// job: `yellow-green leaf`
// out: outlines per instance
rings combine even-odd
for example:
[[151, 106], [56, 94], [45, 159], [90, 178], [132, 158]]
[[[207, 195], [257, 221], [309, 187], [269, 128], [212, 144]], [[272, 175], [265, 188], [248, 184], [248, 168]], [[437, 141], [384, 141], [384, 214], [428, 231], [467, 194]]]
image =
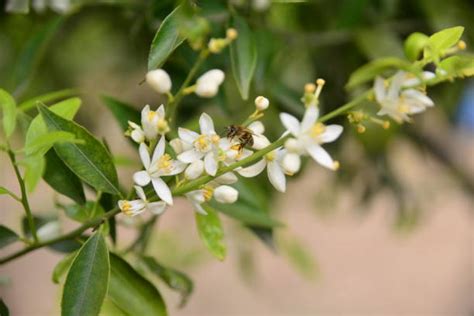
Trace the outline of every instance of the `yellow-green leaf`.
[[16, 117], [17, 113], [15, 100], [13, 98], [9, 93], [2, 89], [0, 89], [0, 106], [2, 110], [3, 114], [3, 118], [2, 123], [4, 132], [7, 138], [11, 136], [15, 129], [16, 123]]
[[195, 215], [198, 232], [202, 240], [206, 246], [215, 257], [220, 260], [224, 260], [226, 253], [226, 246], [224, 242], [224, 233], [222, 225], [219, 217], [216, 211], [211, 207], [207, 205], [203, 204], [203, 207], [207, 213], [207, 216], [196, 212]]

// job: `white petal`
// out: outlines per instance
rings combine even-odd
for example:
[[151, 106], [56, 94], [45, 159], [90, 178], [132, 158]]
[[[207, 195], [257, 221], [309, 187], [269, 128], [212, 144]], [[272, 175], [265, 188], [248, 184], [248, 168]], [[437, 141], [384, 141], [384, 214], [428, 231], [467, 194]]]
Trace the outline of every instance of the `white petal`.
[[301, 131], [303, 132], [309, 130], [316, 122], [319, 116], [319, 111], [318, 107], [314, 106], [309, 106], [306, 110], [303, 118], [301, 124]]
[[279, 161], [274, 160], [274, 161], [268, 163], [267, 168], [267, 172], [270, 183], [275, 187], [275, 189], [281, 192], [285, 192], [286, 190], [286, 179], [282, 169], [278, 162]]
[[177, 158], [181, 161], [185, 163], [191, 163], [202, 158], [204, 154], [194, 149], [192, 149], [179, 154]]
[[235, 188], [225, 185], [221, 185], [216, 188], [213, 195], [216, 201], [220, 203], [230, 204], [236, 202], [238, 198], [238, 192]]
[[199, 134], [195, 132], [185, 128], [181, 128], [181, 126], [178, 130], [178, 134], [180, 138], [184, 141], [188, 143], [193, 143], [199, 136]]
[[327, 126], [326, 127], [325, 132], [319, 136], [319, 140], [323, 143], [327, 143], [332, 142], [338, 138], [341, 134], [343, 131], [343, 127], [339, 125], [329, 125]]
[[291, 175], [293, 175], [299, 171], [301, 166], [301, 159], [299, 155], [295, 153], [286, 153], [283, 158], [281, 163], [284, 170], [286, 174]]
[[328, 153], [320, 146], [314, 143], [310, 144], [312, 145], [307, 145], [306, 148], [311, 157], [317, 162], [323, 166], [329, 169], [333, 170], [334, 168], [334, 162]]
[[166, 137], [162, 136], [159, 141], [155, 149], [153, 154], [152, 161], [155, 162], [164, 154], [165, 150], [165, 138]]
[[400, 90], [405, 79], [405, 72], [401, 71], [398, 71], [393, 77], [388, 90], [387, 94], [387, 98], [390, 99], [395, 99], [399, 98]]
[[218, 166], [217, 160], [214, 153], [212, 152], [208, 152], [210, 153], [207, 153], [204, 159], [204, 163], [206, 172], [210, 175], [214, 176], [217, 172]]
[[270, 145], [270, 140], [269, 142], [268, 138], [263, 135], [254, 135], [253, 138], [254, 143], [252, 147], [253, 149], [260, 150]]
[[141, 186], [134, 186], [136, 193], [141, 200], [146, 201], [146, 197], [143, 189]]
[[185, 194], [186, 197], [192, 201], [190, 202], [197, 203], [204, 203], [205, 201], [204, 195], [202, 190], [193, 190], [195, 191], [191, 191]]
[[163, 119], [165, 118], [165, 111], [163, 103], [162, 105], [160, 105], [156, 112], [157, 112], [158, 116]]
[[386, 98], [386, 92], [384, 80], [383, 78], [378, 76], [379, 77], [376, 77], [374, 84], [374, 91], [376, 100], [380, 103], [382, 101]]
[[265, 130], [265, 128], [262, 122], [260, 121], [254, 121], [256, 122], [252, 122], [248, 127], [254, 134], [263, 134]]
[[237, 176], [232, 172], [228, 172], [216, 178], [215, 181], [219, 183], [220, 184], [232, 184], [237, 182], [238, 180]]
[[252, 177], [254, 177], [261, 173], [265, 168], [267, 164], [265, 159], [263, 159], [261, 160], [255, 164], [248, 167], [237, 170], [237, 171], [241, 176], [249, 178]]
[[428, 107], [433, 106], [434, 106], [434, 103], [430, 98], [420, 91], [413, 89], [408, 89], [403, 92], [402, 95], [406, 97], [417, 101], [421, 103], [423, 103], [421, 104]]
[[180, 173], [186, 168], [187, 164], [180, 161], [174, 160], [172, 162], [172, 169], [171, 167], [172, 171], [166, 174], [167, 176], [176, 175]]
[[152, 213], [156, 215], [160, 215], [161, 214], [166, 210], [167, 206], [167, 204], [163, 201], [157, 201], [159, 202], [154, 202], [148, 203], [148, 210]]
[[138, 185], [140, 186], [144, 186], [148, 185], [151, 180], [150, 176], [149, 176], [148, 172], [144, 171], [140, 171], [135, 173], [134, 172], [133, 178], [134, 182]]
[[203, 215], [208, 215], [208, 214], [201, 205], [202, 204], [196, 203], [192, 203], [195, 209], [195, 211]]
[[139, 147], [139, 155], [141, 159], [142, 163], [145, 168], [145, 169], [149, 169], [150, 165], [150, 156], [148, 151], [148, 147], [143, 143], [141, 143]]
[[160, 178], [152, 178], [152, 183], [156, 193], [160, 199], [166, 202], [167, 204], [172, 205], [173, 203], [172, 195], [170, 190], [167, 184]]
[[296, 137], [299, 134], [300, 130], [300, 124], [298, 120], [293, 116], [287, 113], [280, 113], [280, 119], [285, 128]]
[[213, 121], [211, 117], [207, 114], [206, 113], [202, 113], [200, 117], [199, 122], [201, 133], [202, 134], [215, 134], [215, 131]]
[[204, 164], [202, 160], [197, 160], [193, 162], [186, 168], [185, 173], [185, 177], [188, 179], [192, 180], [198, 178], [203, 173], [204, 169]]

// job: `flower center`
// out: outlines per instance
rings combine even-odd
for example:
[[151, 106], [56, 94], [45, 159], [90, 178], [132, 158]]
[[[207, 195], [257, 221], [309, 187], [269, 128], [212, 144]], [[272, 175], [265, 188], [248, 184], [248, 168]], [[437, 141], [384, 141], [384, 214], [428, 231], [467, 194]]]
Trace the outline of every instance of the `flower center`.
[[205, 135], [201, 135], [194, 141], [194, 145], [196, 149], [202, 152], [205, 152], [209, 150], [210, 145], [209, 138]]
[[219, 136], [214, 134], [214, 135], [211, 136], [211, 142], [214, 144], [218, 144], [220, 140], [220, 137]]
[[170, 172], [173, 169], [171, 156], [168, 154], [163, 154], [165, 155], [161, 156], [157, 162], [157, 166], [158, 170], [166, 172]]
[[207, 202], [212, 199], [214, 189], [210, 186], [207, 185], [202, 188], [203, 196], [206, 202]]
[[314, 138], [315, 138], [322, 134], [326, 131], [326, 126], [322, 123], [317, 123], [311, 128], [310, 133], [311, 137]]
[[147, 118], [149, 122], [153, 121], [154, 117], [157, 115], [155, 111], [152, 111], [148, 112]]
[[265, 155], [265, 160], [266, 158], [267, 162], [271, 162], [271, 161], [275, 160], [276, 156], [276, 152], [274, 151], [271, 152]]
[[161, 134], [164, 134], [170, 131], [167, 121], [164, 119], [162, 118], [158, 120], [157, 125], [158, 132]]

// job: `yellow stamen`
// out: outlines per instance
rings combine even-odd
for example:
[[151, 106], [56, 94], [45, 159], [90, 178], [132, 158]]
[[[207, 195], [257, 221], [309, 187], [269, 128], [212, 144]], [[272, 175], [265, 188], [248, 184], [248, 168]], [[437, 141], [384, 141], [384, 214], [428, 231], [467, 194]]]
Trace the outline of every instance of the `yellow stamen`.
[[274, 159], [275, 161], [276, 156], [276, 152], [274, 151], [271, 152], [265, 155], [265, 159], [269, 162], [273, 161]]
[[211, 141], [213, 144], [217, 144], [220, 140], [220, 137], [217, 135], [212, 135], [211, 137]]
[[339, 169], [340, 168], [340, 164], [339, 161], [334, 161], [333, 164], [333, 170], [335, 171]]
[[366, 127], [364, 125], [360, 124], [358, 124], [357, 127], [357, 132], [361, 134], [365, 132], [366, 131]]
[[201, 135], [194, 141], [194, 145], [198, 150], [202, 151], [206, 151], [208, 149], [209, 145], [209, 141], [207, 136], [205, 135]]
[[172, 168], [172, 159], [170, 155], [168, 154], [164, 154], [164, 155], [160, 157], [157, 163], [157, 165], [158, 169], [166, 172], [170, 172]]
[[311, 137], [315, 138], [325, 132], [326, 128], [326, 126], [322, 123], [317, 122], [313, 127], [312, 126], [310, 133]]
[[226, 34], [226, 38], [230, 40], [234, 40], [238, 37], [238, 33], [236, 29], [232, 28], [228, 28], [230, 29], [227, 29]]
[[148, 121], [152, 121], [156, 115], [156, 112], [154, 111], [149, 111], [147, 117]]
[[167, 133], [169, 130], [169, 126], [166, 120], [162, 118], [158, 121], [157, 125], [158, 131], [161, 133], [159, 134]]
[[460, 40], [457, 44], [458, 49], [463, 50], [465, 50], [467, 47], [466, 42], [462, 40]]
[[410, 109], [408, 105], [404, 103], [400, 104], [398, 107], [398, 111], [402, 113], [409, 113], [409, 111]]
[[306, 85], [305, 83], [304, 89], [305, 93], [314, 93], [316, 90], [316, 85], [312, 83], [307, 83]]
[[203, 195], [206, 202], [210, 200], [212, 198], [214, 189], [210, 186], [205, 186], [201, 189], [203, 190]]

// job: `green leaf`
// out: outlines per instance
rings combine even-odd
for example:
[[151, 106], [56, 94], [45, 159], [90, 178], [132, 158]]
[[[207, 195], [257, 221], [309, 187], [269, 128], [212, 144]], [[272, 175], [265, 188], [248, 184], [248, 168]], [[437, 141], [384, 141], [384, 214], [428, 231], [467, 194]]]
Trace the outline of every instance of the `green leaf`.
[[122, 130], [125, 131], [128, 129], [128, 121], [131, 121], [140, 124], [141, 120], [141, 113], [131, 105], [127, 104], [109, 96], [102, 96], [103, 101], [112, 113], [119, 124]]
[[3, 115], [3, 119], [2, 123], [4, 132], [8, 139], [13, 133], [15, 129], [16, 123], [16, 117], [17, 113], [15, 100], [13, 98], [9, 93], [2, 89], [0, 89], [0, 106], [2, 109]]
[[53, 283], [58, 284], [60, 283], [63, 276], [69, 269], [71, 266], [77, 254], [77, 251], [70, 253], [64, 257], [58, 262], [53, 270], [52, 275], [52, 279]]
[[378, 27], [376, 28], [371, 28], [361, 29], [355, 32], [354, 33], [354, 38], [357, 45], [364, 54], [370, 59], [374, 59], [391, 56], [392, 57], [403, 57], [403, 52], [401, 40], [399, 38], [398, 34], [389, 28], [385, 27]]
[[347, 89], [351, 89], [358, 85], [362, 84], [375, 78], [376, 76], [381, 74], [388, 70], [396, 70], [401, 69], [405, 70], [410, 71], [411, 67], [411, 64], [405, 60], [393, 57], [388, 57], [386, 58], [378, 59], [368, 63], [358, 69], [352, 73], [346, 86]]
[[428, 36], [422, 33], [416, 32], [411, 34], [410, 34], [404, 43], [404, 49], [405, 55], [411, 62], [415, 61], [419, 59], [424, 49], [428, 42]]
[[8, 316], [10, 315], [9, 310], [7, 306], [3, 300], [4, 299], [0, 298], [0, 315], [3, 316]]
[[109, 280], [110, 267], [108, 250], [104, 239], [101, 233], [97, 232], [89, 238], [79, 251], [72, 264], [69, 271], [65, 282], [64, 287], [61, 305], [61, 314], [69, 316], [72, 315], [98, 315], [103, 301], [107, 292], [107, 288]]
[[172, 289], [176, 290], [181, 294], [181, 298], [180, 307], [184, 306], [193, 290], [194, 286], [192, 280], [185, 274], [181, 272], [171, 268], [169, 268], [157, 262], [153, 257], [146, 256], [142, 258], [149, 270], [155, 274], [162, 280]]
[[125, 312], [118, 308], [118, 306], [113, 303], [108, 297], [106, 297], [102, 305], [101, 310], [99, 315], [102, 316], [128, 316]]
[[220, 260], [224, 260], [226, 253], [226, 246], [224, 243], [224, 234], [222, 225], [217, 213], [213, 208], [207, 205], [203, 204], [202, 206], [208, 214], [204, 215], [196, 212], [195, 214], [197, 227], [200, 236], [202, 240], [206, 246], [215, 257]]
[[182, 6], [178, 6], [164, 19], [155, 35], [151, 45], [148, 60], [148, 71], [161, 67], [174, 50], [184, 42], [185, 38], [180, 32], [180, 20], [179, 16], [182, 10]]
[[283, 252], [288, 258], [290, 262], [297, 270], [303, 276], [307, 278], [313, 278], [317, 276], [318, 271], [316, 261], [306, 247], [297, 240], [295, 239], [285, 240], [279, 244]]
[[117, 174], [111, 156], [102, 143], [95, 138], [83, 127], [71, 121], [66, 120], [55, 114], [43, 105], [38, 108], [50, 131], [61, 130], [75, 134], [76, 138], [84, 140], [84, 145], [68, 143], [60, 144], [55, 144], [54, 149], [63, 162], [79, 177], [97, 190], [113, 194], [119, 194]]
[[61, 131], [51, 131], [37, 137], [24, 148], [26, 155], [31, 156], [33, 155], [41, 157], [45, 155], [47, 151], [48, 151], [52, 148], [54, 144], [59, 143], [70, 143], [83, 144], [83, 140], [76, 139], [75, 135], [69, 132]]
[[457, 77], [467, 77], [474, 76], [474, 56], [464, 55], [458, 56], [452, 56], [447, 58], [440, 62], [439, 67], [440, 68], [446, 71], [449, 75]]
[[110, 256], [111, 270], [111, 275], [109, 287], [108, 296], [113, 303], [122, 311], [129, 315], [146, 315], [163, 316], [167, 315], [166, 307], [162, 297], [154, 285], [137, 272], [124, 260], [111, 252]]
[[464, 27], [458, 26], [456, 27], [448, 28], [433, 34], [429, 37], [428, 42], [429, 50], [425, 52], [427, 52], [428, 56], [434, 55], [435, 56], [439, 56], [443, 54], [445, 50], [457, 44], [461, 37], [464, 31]]
[[6, 226], [0, 225], [0, 248], [2, 248], [18, 240], [19, 238], [17, 234]]
[[101, 215], [105, 213], [105, 212], [101, 205], [91, 201], [87, 201], [84, 205], [69, 205], [64, 207], [65, 212], [68, 217], [74, 220], [79, 222], [83, 222], [94, 219]]
[[45, 160], [43, 156], [39, 155], [29, 156], [20, 162], [25, 168], [24, 180], [27, 188], [28, 192], [33, 192], [40, 180], [44, 173], [45, 165]]
[[23, 111], [26, 111], [34, 107], [39, 103], [47, 103], [74, 96], [74, 95], [78, 94], [78, 90], [74, 89], [65, 89], [61, 90], [48, 93], [38, 96], [36, 96], [21, 103], [18, 107], [20, 109]]
[[257, 60], [257, 49], [253, 33], [244, 19], [238, 16], [234, 16], [232, 25], [238, 32], [238, 38], [230, 44], [230, 49], [231, 65], [235, 81], [241, 95], [244, 100], [248, 100], [250, 84], [255, 71]]
[[58, 156], [54, 150], [50, 150], [45, 156], [46, 164], [43, 176], [44, 180], [56, 191], [70, 198], [78, 204], [84, 204], [86, 201], [82, 184], [80, 180], [64, 163]]
[[258, 227], [269, 228], [283, 226], [282, 223], [270, 217], [267, 213], [260, 211], [254, 207], [246, 203], [221, 204], [213, 201], [211, 204], [216, 210], [243, 223], [244, 224]]

